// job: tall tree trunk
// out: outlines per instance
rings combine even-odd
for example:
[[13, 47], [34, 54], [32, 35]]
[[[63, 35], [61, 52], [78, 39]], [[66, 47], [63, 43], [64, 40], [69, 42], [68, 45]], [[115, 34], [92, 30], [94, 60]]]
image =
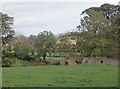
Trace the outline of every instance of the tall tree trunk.
[[44, 52], [43, 56], [43, 60], [45, 63], [46, 56], [46, 52]]

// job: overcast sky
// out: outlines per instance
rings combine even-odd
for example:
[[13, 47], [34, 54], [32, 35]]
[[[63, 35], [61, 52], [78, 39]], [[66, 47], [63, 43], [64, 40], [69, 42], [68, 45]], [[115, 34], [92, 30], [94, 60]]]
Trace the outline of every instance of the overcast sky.
[[[73, 1], [67, 2], [69, 1], [63, 2], [54, 2], [56, 1], [50, 2], [46, 1], [46, 2], [26, 2], [8, 2], [7, 0], [2, 2], [2, 12], [7, 13], [9, 16], [13, 16], [14, 18], [14, 30], [15, 30], [17, 34], [29, 35], [32, 34], [36, 35], [40, 32], [46, 30], [51, 31], [55, 34], [61, 33], [69, 31], [73, 31], [75, 30], [77, 25], [79, 25], [80, 19], [80, 15], [82, 11], [90, 7], [98, 7], [102, 5], [100, 4], [106, 3], [117, 4], [118, 2], [118, 0], [105, 0], [101, 2], [98, 1], [100, 0], [97, 0], [93, 2], [89, 2], [89, 0], [78, 2], [71, 2]], [[1, 5], [0, 7], [1, 9]]]

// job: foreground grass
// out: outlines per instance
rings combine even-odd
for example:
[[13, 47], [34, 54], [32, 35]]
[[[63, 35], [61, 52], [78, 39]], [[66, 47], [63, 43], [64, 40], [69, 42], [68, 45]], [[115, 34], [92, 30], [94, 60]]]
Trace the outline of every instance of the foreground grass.
[[2, 67], [0, 65], [0, 89], [2, 86]]
[[69, 87], [67, 86], [72, 87], [117, 87], [118, 85], [118, 69], [117, 65], [85, 65], [81, 64], [83, 65], [60, 65], [38, 66], [20, 67], [5, 68], [1, 69], [3, 70], [3, 87]]

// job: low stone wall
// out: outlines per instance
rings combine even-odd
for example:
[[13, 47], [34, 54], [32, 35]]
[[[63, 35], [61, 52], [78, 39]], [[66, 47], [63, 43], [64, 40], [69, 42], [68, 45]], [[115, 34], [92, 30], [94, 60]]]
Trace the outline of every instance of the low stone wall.
[[73, 59], [63, 59], [59, 61], [60, 64], [67, 65], [72, 65], [76, 64], [75, 60]]
[[85, 64], [118, 64], [118, 59], [114, 59], [105, 57], [96, 57], [94, 58], [83, 58], [83, 59], [82, 63]]

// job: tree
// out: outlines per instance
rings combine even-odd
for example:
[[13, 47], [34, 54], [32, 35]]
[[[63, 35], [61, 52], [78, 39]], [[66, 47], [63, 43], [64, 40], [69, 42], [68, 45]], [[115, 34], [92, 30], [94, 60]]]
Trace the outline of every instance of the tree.
[[40, 32], [37, 36], [36, 43], [35, 41], [35, 46], [37, 49], [40, 57], [41, 55], [43, 57], [43, 61], [45, 61], [47, 54], [48, 53], [50, 53], [54, 51], [56, 40], [55, 36], [52, 32], [48, 31], [50, 32], [46, 31], [42, 31], [44, 32]]
[[62, 57], [69, 56], [76, 56], [77, 54], [77, 49], [76, 40], [79, 38], [77, 38], [79, 33], [77, 32], [69, 32], [61, 34], [58, 36], [58, 41], [56, 43], [56, 50], [60, 55], [60, 52]]
[[[2, 21], [2, 13], [0, 11], [0, 48], [3, 48], [2, 47], [2, 28], [1, 30], [2, 27], [2, 23], [1, 25]], [[2, 50], [3, 49], [0, 49], [0, 64], [1, 62]]]
[[34, 54], [31, 54], [32, 52], [31, 53], [32, 49], [29, 45], [21, 43], [16, 43], [15, 48], [14, 46], [15, 56], [19, 59], [31, 61], [34, 59], [30, 56]]
[[36, 59], [34, 43], [35, 43], [35, 39], [31, 39], [30, 37], [27, 37], [23, 35], [16, 35], [14, 39], [15, 41], [14, 47], [15, 55], [18, 59], [26, 60], [31, 61]]
[[2, 25], [1, 23], [2, 31], [2, 36], [1, 34], [2, 40], [2, 45], [5, 46], [6, 44], [10, 44], [13, 39], [15, 35], [15, 31], [13, 29], [13, 25], [14, 17], [11, 17], [6, 14], [1, 13], [1, 17], [2, 15], [1, 19], [3, 19], [1, 21]]
[[89, 53], [85, 55], [88, 56], [102, 56], [102, 52], [103, 48], [107, 45], [106, 40], [107, 42], [106, 37], [106, 33], [110, 31], [111, 31], [111, 26], [109, 24], [111, 23], [106, 19], [104, 18], [100, 12], [92, 10], [89, 10], [88, 16], [85, 16], [81, 21], [81, 26], [83, 30], [84, 28], [84, 32], [82, 29], [83, 32], [81, 33], [85, 35], [82, 35], [82, 39], [86, 45], [81, 45], [85, 47], [85, 46], [87, 47], [83, 49], [84, 54], [85, 53]]
[[7, 67], [13, 66], [15, 59], [14, 61], [14, 56], [13, 53], [14, 55], [13, 45], [13, 41], [15, 33], [15, 32], [12, 28], [14, 18], [9, 16], [6, 14], [0, 13], [1, 19], [2, 35], [1, 33], [2, 43], [2, 66]]
[[29, 45], [30, 44], [33, 48], [35, 45], [35, 43], [37, 39], [37, 36], [35, 35], [30, 35], [28, 38]]
[[[118, 34], [117, 36], [118, 30], [118, 24], [115, 23], [118, 23], [118, 10], [119, 6], [116, 6], [108, 4], [105, 4], [101, 5], [101, 7], [93, 7], [89, 8], [82, 12], [82, 14], [88, 14], [82, 18], [84, 19], [81, 19], [80, 25], [76, 27], [80, 30], [82, 36], [79, 37], [79, 43], [81, 43], [80, 45], [81, 45], [80, 49], [83, 51], [88, 53], [87, 56], [100, 56], [115, 57], [119, 57], [117, 56], [118, 52], [117, 54], [118, 46]], [[84, 40], [84, 42], [83, 46], [81, 42], [83, 42]], [[87, 44], [86, 47], [84, 44]], [[109, 50], [109, 54], [108, 52]]]
[[15, 66], [16, 57], [15, 59], [14, 54], [13, 46], [7, 46], [3, 48], [2, 51], [2, 66], [4, 67], [8, 67]]
[[14, 17], [11, 17], [6, 14], [2, 14], [2, 22], [1, 20], [2, 24], [2, 39], [3, 45], [9, 43], [9, 40], [14, 37], [15, 33], [15, 31], [14, 31], [12, 26], [13, 26]]

